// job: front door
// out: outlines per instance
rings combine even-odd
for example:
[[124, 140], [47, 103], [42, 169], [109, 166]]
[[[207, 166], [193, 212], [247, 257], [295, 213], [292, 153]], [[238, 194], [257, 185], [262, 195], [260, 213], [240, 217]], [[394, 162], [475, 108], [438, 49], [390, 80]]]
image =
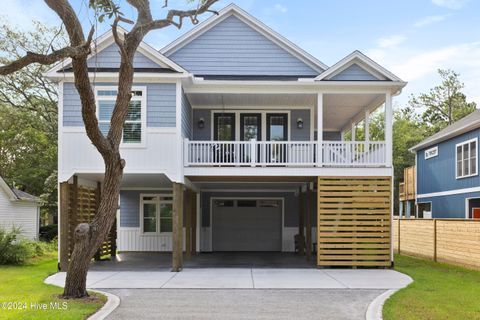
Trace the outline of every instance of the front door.
[[[267, 122], [267, 141], [275, 141], [279, 142], [288, 140], [288, 114], [267, 114], [266, 120]], [[287, 145], [282, 143], [274, 144], [269, 144], [265, 150], [265, 154], [267, 158], [267, 162], [274, 163], [285, 163], [287, 156]]]
[[[214, 140], [219, 141], [235, 141], [235, 113], [214, 113]], [[235, 153], [231, 145], [219, 144], [214, 146], [213, 153], [214, 158], [215, 162], [225, 162], [229, 163], [234, 162], [235, 158]]]
[[[243, 141], [249, 141], [253, 139], [257, 141], [261, 140], [262, 127], [261, 122], [261, 114], [257, 113], [242, 113], [240, 116], [240, 139]], [[251, 156], [249, 152], [240, 153], [245, 157], [244, 162], [250, 162]], [[256, 161], [258, 162], [260, 159], [260, 145], [258, 145], [256, 149]], [[246, 150], [250, 150], [247, 147]]]

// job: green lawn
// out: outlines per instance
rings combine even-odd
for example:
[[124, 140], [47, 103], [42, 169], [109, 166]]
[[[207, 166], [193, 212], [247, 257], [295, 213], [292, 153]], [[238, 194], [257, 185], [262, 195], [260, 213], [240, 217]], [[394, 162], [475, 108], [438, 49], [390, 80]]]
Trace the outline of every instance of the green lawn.
[[409, 275], [415, 281], [407, 287], [399, 291], [386, 301], [383, 311], [383, 319], [388, 320], [399, 319], [403, 320], [410, 319], [480, 319], [480, 272], [440, 263], [399, 255], [395, 255], [395, 269]]
[[[57, 259], [55, 254], [46, 254], [45, 256], [33, 259], [30, 263], [22, 266], [0, 266], [0, 319], [85, 319], [92, 314], [103, 305], [106, 300], [104, 296], [94, 294], [89, 298], [85, 300], [65, 300], [57, 297], [62, 293], [62, 288], [44, 284], [43, 282], [46, 277], [56, 272], [57, 268]], [[14, 307], [19, 305], [27, 308], [24, 310], [7, 310], [8, 302], [14, 303], [9, 307]], [[47, 310], [35, 310], [32, 304], [47, 304]], [[56, 310], [52, 309], [50, 304], [57, 302], [60, 309]]]

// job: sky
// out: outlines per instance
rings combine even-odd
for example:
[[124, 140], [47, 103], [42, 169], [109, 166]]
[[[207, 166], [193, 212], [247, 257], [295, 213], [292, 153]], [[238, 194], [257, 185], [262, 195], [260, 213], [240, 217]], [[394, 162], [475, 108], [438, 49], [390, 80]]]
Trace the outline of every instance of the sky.
[[[356, 49], [361, 51], [408, 83], [400, 96], [395, 98], [397, 106], [406, 104], [410, 95], [425, 92], [440, 82], [436, 69], [452, 69], [461, 75], [468, 101], [475, 101], [480, 107], [480, 0], [404, 0], [400, 1], [370, 0], [289, 0], [235, 0], [236, 4], [326, 64], [331, 66]], [[2, 0], [2, 8], [0, 16], [6, 22], [27, 30], [32, 27], [32, 20], [37, 20], [48, 25], [61, 25], [57, 16], [40, 0]], [[193, 27], [188, 21], [181, 30], [172, 27], [151, 32], [144, 40], [155, 48], [160, 49]], [[87, 5], [88, 0], [70, 0], [87, 31], [92, 22]], [[165, 0], [150, 0], [154, 18], [162, 18], [167, 10], [162, 8]], [[195, 6], [184, 0], [168, 0], [169, 8], [185, 8]], [[135, 11], [123, 0], [118, 0], [122, 12], [128, 17], [135, 18]], [[212, 7], [218, 10], [229, 4], [232, 0], [221, 0]], [[97, 34], [100, 35], [108, 29], [109, 24], [97, 25]], [[210, 14], [206, 13], [200, 20], [206, 19]]]

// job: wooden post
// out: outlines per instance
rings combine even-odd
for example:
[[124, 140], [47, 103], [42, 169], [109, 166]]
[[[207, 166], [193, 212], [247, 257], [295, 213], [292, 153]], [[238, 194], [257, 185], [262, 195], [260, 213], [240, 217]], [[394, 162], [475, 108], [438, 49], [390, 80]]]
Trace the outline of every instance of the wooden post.
[[303, 196], [302, 187], [300, 187], [299, 190], [299, 234], [300, 238], [299, 249], [299, 254], [304, 255], [305, 253], [304, 246], [305, 246], [304, 225], [304, 200]]
[[73, 177], [73, 185], [70, 186], [71, 194], [70, 192], [71, 200], [71, 211], [70, 224], [69, 228], [70, 232], [70, 239], [73, 239], [74, 231], [76, 227], [78, 224], [78, 178], [75, 174]]
[[[101, 183], [99, 182], [97, 182], [97, 186], [95, 192], [95, 215], [97, 215], [99, 209], [101, 197]], [[94, 257], [95, 260], [97, 261], [101, 260], [101, 245], [98, 249]]]
[[398, 219], [398, 254], [400, 254], [401, 253], [400, 248], [401, 243], [400, 232], [401, 228], [400, 225], [402, 219]]
[[67, 182], [62, 182], [64, 183], [60, 183], [59, 204], [60, 237], [59, 246], [60, 246], [59, 253], [59, 268], [61, 271], [65, 271], [68, 269], [69, 251], [69, 211], [69, 186]]
[[433, 255], [433, 259], [436, 263], [437, 261], [437, 219], [433, 219], [434, 227], [434, 231], [433, 248], [434, 253]]
[[172, 271], [177, 272], [181, 271], [183, 264], [183, 185], [179, 183], [173, 182], [173, 201], [172, 224], [173, 225], [172, 232]]
[[309, 185], [307, 185], [307, 196], [306, 217], [306, 254], [307, 260], [310, 260], [312, 251], [312, 193]]
[[185, 233], [186, 231], [185, 238], [185, 248], [186, 258], [190, 258], [191, 256], [191, 237], [192, 233], [191, 226], [191, 216], [192, 212], [191, 209], [192, 205], [191, 200], [191, 193], [193, 193], [189, 190], [186, 190], [184, 195], [186, 196], [184, 197], [185, 203]]
[[191, 221], [192, 239], [191, 243], [192, 243], [191, 249], [191, 253], [192, 255], [196, 255], [196, 251], [197, 243], [196, 239], [197, 235], [197, 196], [195, 192], [191, 192]]

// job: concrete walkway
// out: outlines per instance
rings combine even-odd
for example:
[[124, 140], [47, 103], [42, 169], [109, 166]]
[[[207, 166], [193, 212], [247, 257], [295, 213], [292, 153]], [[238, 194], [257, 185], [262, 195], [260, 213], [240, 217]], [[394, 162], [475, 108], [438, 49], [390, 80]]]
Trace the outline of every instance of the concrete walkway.
[[[382, 289], [382, 290], [403, 288], [411, 282], [411, 278], [394, 270], [374, 269], [288, 269], [246, 268], [201, 268], [199, 269], [185, 269], [181, 272], [175, 273], [168, 271], [89, 271], [87, 279], [87, 287], [93, 289], [236, 289]], [[64, 286], [66, 273], [60, 272], [47, 278], [44, 282], [60, 286]]]

